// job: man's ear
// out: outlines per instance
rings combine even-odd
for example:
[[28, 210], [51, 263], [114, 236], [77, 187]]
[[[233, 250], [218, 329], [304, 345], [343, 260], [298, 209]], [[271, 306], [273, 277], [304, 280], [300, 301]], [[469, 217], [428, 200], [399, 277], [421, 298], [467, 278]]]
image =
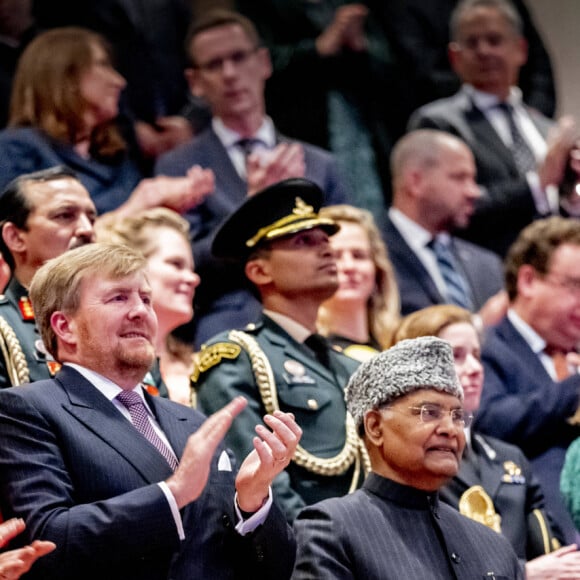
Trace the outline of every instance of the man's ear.
[[2, 237], [6, 245], [12, 254], [17, 253], [23, 253], [26, 249], [26, 240], [22, 230], [13, 223], [11, 222], [6, 222], [2, 228]]
[[381, 411], [373, 409], [365, 413], [363, 420], [365, 434], [368, 441], [375, 447], [381, 447], [383, 443], [383, 436], [384, 438]]
[[524, 264], [519, 269], [517, 275], [517, 295], [524, 297], [528, 297], [532, 295], [534, 291], [534, 285], [538, 278], [538, 274], [532, 266], [528, 264]]
[[50, 320], [53, 331], [62, 342], [66, 344], [76, 344], [76, 335], [74, 323], [71, 318], [61, 311], [56, 311], [52, 313]]
[[250, 281], [257, 286], [263, 286], [272, 282], [272, 278], [269, 271], [269, 265], [268, 261], [262, 258], [257, 258], [248, 261], [245, 266], [245, 274]]
[[199, 71], [192, 67], [185, 69], [184, 74], [186, 80], [189, 87], [191, 93], [195, 96], [200, 98], [204, 98], [204, 92], [199, 77]]

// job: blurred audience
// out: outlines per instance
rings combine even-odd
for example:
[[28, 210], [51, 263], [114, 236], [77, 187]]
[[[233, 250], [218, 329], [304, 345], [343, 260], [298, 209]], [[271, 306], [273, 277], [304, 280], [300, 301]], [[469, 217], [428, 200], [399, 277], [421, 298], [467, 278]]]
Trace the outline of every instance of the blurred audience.
[[577, 352], [580, 336], [580, 220], [554, 217], [533, 222], [523, 230], [507, 255], [505, 264], [506, 286], [510, 301], [510, 310], [497, 326], [488, 330], [482, 351], [485, 379], [480, 408], [476, 420], [476, 428], [482, 432], [517, 445], [524, 451], [544, 491], [547, 507], [563, 530], [567, 544], [574, 541], [575, 530], [560, 493], [560, 476], [567, 448], [580, 433], [580, 376], [578, 372], [580, 357]]
[[287, 139], [279, 134], [265, 111], [264, 84], [272, 72], [268, 50], [261, 46], [257, 32], [251, 21], [239, 14], [225, 10], [209, 10], [192, 23], [186, 43], [191, 66], [186, 72], [192, 92], [208, 101], [214, 116], [211, 127], [192, 140], [161, 157], [156, 165], [156, 174], [183, 176], [192, 165], [197, 164], [214, 171], [216, 178], [215, 193], [185, 215], [191, 225], [195, 262], [202, 281], [197, 296], [195, 324], [195, 342], [198, 347], [207, 339], [221, 330], [244, 325], [254, 320], [261, 310], [259, 302], [248, 289], [242, 269], [215, 259], [210, 252], [210, 244], [217, 227], [249, 196], [267, 186], [286, 178], [304, 176], [321, 187], [325, 195], [325, 204], [348, 202], [344, 185], [337, 172], [335, 161], [330, 154], [316, 147]]
[[340, 225], [340, 229], [330, 240], [338, 270], [339, 286], [335, 294], [321, 305], [318, 314], [317, 326], [321, 334], [327, 337], [332, 344], [341, 348], [345, 354], [359, 360], [365, 360], [389, 345], [391, 334], [399, 320], [400, 303], [398, 289], [393, 269], [379, 231], [371, 213], [366, 210], [347, 205], [337, 205], [321, 208], [319, 216], [331, 219]]
[[503, 291], [503, 274], [500, 259], [489, 251], [456, 237], [454, 232], [468, 224], [481, 193], [475, 182], [475, 165], [472, 153], [462, 140], [443, 132], [432, 130], [417, 130], [406, 135], [395, 146], [391, 159], [393, 179], [393, 203], [384, 222], [384, 236], [395, 271], [402, 301], [402, 315], [433, 304], [455, 303], [480, 314], [483, 324], [493, 324], [506, 312], [507, 298]]
[[[29, 545], [17, 549], [4, 551], [0, 555], [0, 577], [3, 580], [17, 580], [24, 574], [29, 571], [32, 566], [37, 559], [53, 551], [56, 547], [54, 543], [47, 541], [35, 540]], [[22, 532], [26, 528], [24, 520], [17, 518], [13, 518], [5, 522], [0, 523], [0, 548], [4, 548], [9, 542], [13, 538]]]
[[[447, 51], [450, 38], [449, 20], [459, 0], [439, 0], [435, 2], [426, 2], [422, 0], [390, 0], [382, 3], [385, 14], [386, 22], [391, 24], [391, 36], [393, 49], [401, 63], [411, 72], [412, 88], [409, 97], [419, 106], [437, 99], [450, 96], [460, 88], [460, 79], [450, 65]], [[511, 0], [522, 21], [522, 34], [526, 41], [527, 59], [520, 72], [517, 82], [521, 89], [524, 102], [549, 117], [553, 117], [556, 107], [556, 98], [553, 73], [550, 58], [530, 12], [526, 4], [530, 4], [529, 0]]]
[[44, 262], [71, 249], [94, 241], [93, 225], [96, 218], [96, 209], [86, 189], [69, 169], [58, 166], [34, 173], [22, 175], [11, 182], [0, 198], [0, 249], [3, 259], [10, 269], [11, 277], [4, 295], [0, 299], [0, 388], [18, 385], [26, 382], [49, 378], [55, 374], [60, 366], [49, 354], [43, 343], [36, 325], [34, 312], [28, 296], [28, 289], [34, 274]]
[[387, 31], [388, 24], [382, 17], [382, 3], [371, 0], [325, 0], [314, 2], [296, 2], [292, 0], [237, 0], [238, 9], [252, 19], [272, 56], [273, 73], [266, 85], [267, 109], [280, 130], [291, 136], [331, 150], [352, 190], [352, 202], [375, 213], [384, 209], [390, 200], [390, 181], [388, 171], [388, 161], [391, 148], [398, 137], [403, 134], [411, 103], [404, 80], [408, 75], [394, 57]]
[[120, 94], [126, 82], [112, 67], [110, 50], [103, 38], [92, 32], [78, 28], [54, 29], [39, 35], [30, 43], [20, 59], [15, 76], [8, 129], [0, 132], [0, 188], [19, 175], [63, 163], [75, 171], [93, 199], [99, 214], [122, 207], [128, 213], [154, 206], [166, 206], [180, 212], [201, 202], [213, 189], [213, 174], [197, 167], [187, 168], [179, 179], [162, 177], [143, 180], [131, 150], [115, 123]]
[[86, 0], [80, 3], [73, 0], [35, 0], [34, 5], [34, 14], [39, 25], [45, 28], [69, 26], [80, 26], [94, 31], [105, 37], [112, 47], [116, 66], [127, 82], [124, 99], [128, 115], [134, 122], [134, 127], [141, 150], [147, 157], [154, 158], [160, 154], [191, 138], [199, 120], [198, 112], [204, 114], [203, 109], [194, 109], [195, 113], [191, 119], [184, 118], [181, 113], [188, 104], [188, 89], [183, 73], [186, 64], [183, 46], [187, 29], [192, 13], [192, 0]]
[[179, 326], [189, 321], [193, 315], [193, 301], [195, 290], [199, 283], [199, 276], [195, 274], [187, 221], [171, 210], [164, 208], [154, 208], [136, 215], [119, 220], [102, 220], [97, 225], [96, 232], [98, 241], [126, 244], [142, 253], [147, 261], [147, 274], [152, 294], [153, 306], [158, 322], [158, 329], [155, 347], [162, 378], [169, 392], [169, 398], [186, 405], [191, 405], [190, 375], [193, 369], [193, 349], [173, 336], [171, 332]]
[[570, 152], [580, 137], [580, 129], [570, 117], [564, 117], [557, 124], [523, 103], [520, 89], [516, 86], [519, 73], [527, 58], [527, 49], [520, 16], [508, 0], [462, 0], [453, 11], [450, 25], [452, 41], [448, 47], [451, 64], [463, 83], [461, 89], [452, 96], [424, 106], [414, 113], [408, 124], [411, 129], [429, 127], [444, 130], [462, 138], [472, 150], [477, 166], [477, 180], [484, 188], [471, 220], [461, 235], [503, 256], [522, 228], [537, 217], [559, 212], [558, 188], [563, 181]]
[[[525, 569], [527, 580], [563, 580], [580, 576], [580, 554], [573, 545], [557, 550], [562, 539], [558, 528], [553, 529], [545, 508], [544, 494], [522, 451], [516, 446], [482, 434], [471, 428], [466, 428], [466, 443], [459, 471], [440, 491], [440, 498], [466, 515], [504, 535], [511, 543]], [[481, 349], [479, 337], [470, 312], [455, 305], [436, 305], [416, 312], [404, 318], [396, 333], [394, 342], [422, 336], [436, 336], [449, 342], [453, 350], [455, 368], [464, 393], [464, 410], [477, 415], [484, 381], [483, 368], [480, 358]]]

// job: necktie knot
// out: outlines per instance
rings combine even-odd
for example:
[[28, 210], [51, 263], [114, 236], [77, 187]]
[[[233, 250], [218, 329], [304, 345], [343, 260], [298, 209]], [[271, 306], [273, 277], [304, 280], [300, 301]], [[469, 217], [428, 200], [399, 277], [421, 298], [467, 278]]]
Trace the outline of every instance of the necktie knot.
[[329, 344], [326, 338], [317, 333], [313, 333], [305, 339], [304, 344], [314, 352], [316, 359], [329, 369], [330, 365]]
[[175, 470], [178, 463], [174, 453], [173, 452], [154, 429], [149, 418], [148, 412], [139, 394], [133, 391], [123, 391], [116, 396], [119, 402], [127, 408], [133, 425], [157, 450], [165, 459], [171, 468]]
[[558, 348], [551, 345], [547, 345], [544, 350], [544, 351], [551, 359], [554, 366], [555, 373], [557, 381], [562, 381], [570, 376], [570, 369], [567, 362], [566, 353], [563, 349]]
[[245, 158], [247, 158], [253, 151], [255, 147], [258, 142], [258, 140], [254, 138], [242, 138], [237, 141], [236, 144], [243, 152]]

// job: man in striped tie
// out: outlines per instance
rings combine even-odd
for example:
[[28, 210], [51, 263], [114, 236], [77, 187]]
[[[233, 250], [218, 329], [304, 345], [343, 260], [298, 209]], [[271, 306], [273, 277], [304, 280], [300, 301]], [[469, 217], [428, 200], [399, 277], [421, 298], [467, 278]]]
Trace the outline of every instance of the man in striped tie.
[[502, 267], [499, 257], [489, 251], [453, 236], [454, 229], [465, 227], [469, 222], [481, 193], [475, 181], [475, 163], [471, 151], [461, 140], [444, 132], [428, 129], [410, 132], [396, 144], [391, 157], [393, 180], [393, 202], [383, 226], [384, 235], [395, 270], [401, 295], [402, 313], [406, 314], [431, 305], [447, 303], [457, 304], [474, 312], [479, 312], [485, 324], [492, 323], [502, 315], [507, 305], [505, 294], [501, 292], [503, 285]]
[[124, 246], [90, 244], [46, 263], [34, 276], [30, 291], [42, 337], [50, 352], [64, 366], [55, 378], [1, 391], [0, 420], [3, 442], [0, 452], [0, 506], [5, 517], [22, 517], [27, 524], [22, 543], [41, 538], [56, 543], [56, 551], [37, 562], [27, 578], [154, 580], [201, 578], [219, 579], [289, 577], [294, 557], [294, 540], [282, 514], [273, 504], [270, 483], [288, 465], [302, 433], [290, 414], [276, 412], [256, 428], [253, 449], [235, 476], [234, 458], [221, 446], [221, 439], [247, 403], [241, 396], [207, 419], [192, 409], [149, 394], [140, 385], [152, 362], [157, 327], [143, 256]]

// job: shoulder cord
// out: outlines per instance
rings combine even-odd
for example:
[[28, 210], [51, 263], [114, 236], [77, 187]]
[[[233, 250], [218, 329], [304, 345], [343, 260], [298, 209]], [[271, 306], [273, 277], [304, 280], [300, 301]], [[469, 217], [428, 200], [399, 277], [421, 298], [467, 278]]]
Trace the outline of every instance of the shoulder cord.
[[0, 316], [0, 350], [5, 360], [7, 372], [12, 386], [17, 386], [21, 384], [29, 382], [29, 371], [23, 351], [14, 331], [4, 318]]
[[[370, 461], [364, 444], [358, 435], [352, 416], [347, 412], [346, 417], [346, 440], [343, 448], [335, 457], [323, 458], [313, 455], [298, 444], [293, 460], [296, 464], [317, 475], [330, 476], [336, 476], [344, 473], [356, 462], [352, 484], [349, 491], [354, 491], [358, 486], [361, 462], [365, 471], [365, 476], [370, 470]], [[231, 331], [228, 338], [238, 344], [247, 352], [250, 358], [255, 379], [265, 408], [268, 414], [280, 409], [277, 394], [274, 376], [271, 366], [265, 354], [258, 344], [255, 338], [242, 331]]]

